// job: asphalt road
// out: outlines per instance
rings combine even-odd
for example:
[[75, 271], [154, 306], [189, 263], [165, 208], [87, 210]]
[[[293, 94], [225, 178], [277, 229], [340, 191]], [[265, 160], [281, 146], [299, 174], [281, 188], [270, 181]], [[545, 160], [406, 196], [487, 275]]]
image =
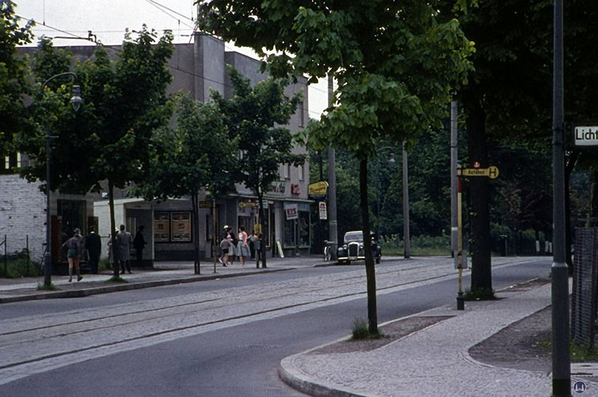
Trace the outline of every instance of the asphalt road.
[[[110, 294], [78, 299], [11, 304], [0, 307], [0, 396], [161, 396], [237, 397], [242, 396], [302, 396], [279, 382], [276, 371], [279, 362], [287, 356], [349, 335], [355, 317], [366, 319], [365, 278], [363, 268], [352, 266], [337, 268], [310, 268], [271, 274]], [[442, 305], [455, 303], [457, 281], [448, 259], [387, 262], [377, 267], [378, 292], [378, 315], [380, 323]], [[493, 271], [493, 285], [496, 290], [538, 277], [546, 277], [550, 269], [551, 258], [525, 259], [516, 265], [497, 265]]]

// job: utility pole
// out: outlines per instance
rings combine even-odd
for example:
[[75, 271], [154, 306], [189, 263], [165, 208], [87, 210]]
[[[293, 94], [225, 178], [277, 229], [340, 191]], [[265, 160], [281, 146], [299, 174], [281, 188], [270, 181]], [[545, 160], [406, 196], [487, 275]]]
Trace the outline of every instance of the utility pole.
[[405, 149], [405, 142], [403, 142], [402, 153], [402, 171], [403, 193], [403, 214], [404, 248], [404, 258], [406, 259], [410, 258], [410, 231], [409, 208], [409, 198], [408, 175], [408, 155]]
[[[331, 251], [331, 259], [336, 260], [337, 258], [338, 233], [337, 210], [336, 187], [335, 158], [335, 150], [331, 146], [328, 150], [328, 179], [329, 187], [328, 192], [329, 196], [329, 240], [332, 244]], [[330, 73], [328, 81], [328, 99], [329, 107], [332, 107], [333, 103], [333, 78]]]
[[551, 267], [552, 279], [552, 390], [553, 396], [571, 396], [569, 333], [569, 297], [568, 270], [566, 262], [565, 203], [565, 158], [564, 135], [564, 100], [563, 55], [564, 51], [563, 36], [563, 0], [555, 0], [554, 4], [553, 97], [553, 209], [554, 235], [554, 250], [553, 263]]

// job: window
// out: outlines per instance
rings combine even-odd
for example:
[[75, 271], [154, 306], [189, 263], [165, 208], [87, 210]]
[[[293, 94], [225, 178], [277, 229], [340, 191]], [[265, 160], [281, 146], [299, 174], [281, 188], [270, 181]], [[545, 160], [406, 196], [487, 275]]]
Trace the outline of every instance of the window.
[[154, 242], [188, 242], [192, 241], [191, 236], [191, 212], [154, 212]]
[[290, 179], [290, 164], [283, 164], [283, 178], [286, 179]]
[[299, 165], [298, 168], [298, 178], [301, 182], [302, 181], [305, 179], [305, 170], [303, 165]]

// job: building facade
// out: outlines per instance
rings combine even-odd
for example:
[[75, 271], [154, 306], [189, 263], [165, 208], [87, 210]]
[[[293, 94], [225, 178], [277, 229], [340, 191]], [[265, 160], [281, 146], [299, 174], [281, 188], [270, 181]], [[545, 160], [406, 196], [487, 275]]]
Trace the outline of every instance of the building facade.
[[[115, 213], [117, 225], [123, 224], [134, 235], [140, 226], [144, 226], [144, 237], [148, 244], [143, 252], [144, 265], [151, 266], [155, 260], [193, 260], [194, 241], [198, 240], [203, 258], [212, 258], [214, 243], [212, 236], [219, 233], [226, 225], [236, 230], [242, 226], [249, 232], [253, 231], [258, 220], [255, 193], [238, 183], [234, 193], [216, 202], [214, 210], [212, 203], [205, 201], [206, 192], [200, 194], [199, 230], [194, 233], [191, 226], [191, 201], [185, 198], [158, 203], [127, 196], [127, 191], [115, 193]], [[232, 65], [254, 85], [268, 76], [259, 70], [259, 61], [237, 52], [227, 51], [222, 41], [207, 34], [196, 33], [192, 44], [177, 44], [169, 64], [173, 78], [168, 92], [187, 92], [198, 101], [209, 101], [211, 89], [217, 91], [227, 98], [233, 97], [232, 87], [227, 74], [227, 65]], [[279, 180], [272, 184], [265, 197], [265, 229], [263, 233], [267, 252], [271, 255], [300, 255], [309, 253], [311, 238], [310, 201], [308, 197], [309, 163], [296, 167], [281, 163]], [[37, 183], [29, 183], [16, 175], [0, 175], [0, 236], [6, 232], [24, 239], [30, 233], [30, 250], [34, 258], [42, 255], [45, 238], [45, 196], [39, 189]], [[61, 236], [70, 235], [75, 227], [85, 231], [92, 225], [96, 227], [106, 248], [110, 232], [109, 209], [106, 194], [79, 196], [63, 196], [54, 193], [51, 205], [54, 259], [60, 260], [59, 244]], [[297, 92], [302, 93], [303, 100], [287, 127], [295, 134], [307, 126], [308, 93], [306, 79], [300, 79], [297, 83], [286, 87], [285, 95], [290, 98]], [[94, 46], [69, 47], [75, 58], [85, 59], [93, 56]], [[306, 153], [306, 148], [296, 147], [294, 153]], [[117, 47], [107, 47], [110, 54], [116, 54]], [[34, 52], [33, 47], [22, 52]], [[103, 256], [107, 256], [107, 250], [103, 249]], [[24, 195], [29, 200], [21, 200]]]

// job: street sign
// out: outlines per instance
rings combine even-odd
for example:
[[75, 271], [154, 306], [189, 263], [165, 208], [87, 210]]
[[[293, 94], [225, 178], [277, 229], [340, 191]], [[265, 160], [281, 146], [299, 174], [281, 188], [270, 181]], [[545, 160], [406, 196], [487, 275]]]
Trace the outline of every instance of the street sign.
[[240, 208], [253, 207], [257, 207], [257, 203], [253, 202], [240, 202], [239, 205]]
[[574, 145], [577, 147], [587, 147], [598, 146], [598, 124], [594, 125], [579, 125], [575, 126], [574, 131]]
[[213, 204], [213, 201], [199, 201], [199, 208], [212, 208]]
[[494, 179], [498, 177], [499, 171], [496, 166], [491, 166], [488, 168], [468, 168], [458, 169], [458, 176], [477, 177], [489, 177], [490, 179]]

